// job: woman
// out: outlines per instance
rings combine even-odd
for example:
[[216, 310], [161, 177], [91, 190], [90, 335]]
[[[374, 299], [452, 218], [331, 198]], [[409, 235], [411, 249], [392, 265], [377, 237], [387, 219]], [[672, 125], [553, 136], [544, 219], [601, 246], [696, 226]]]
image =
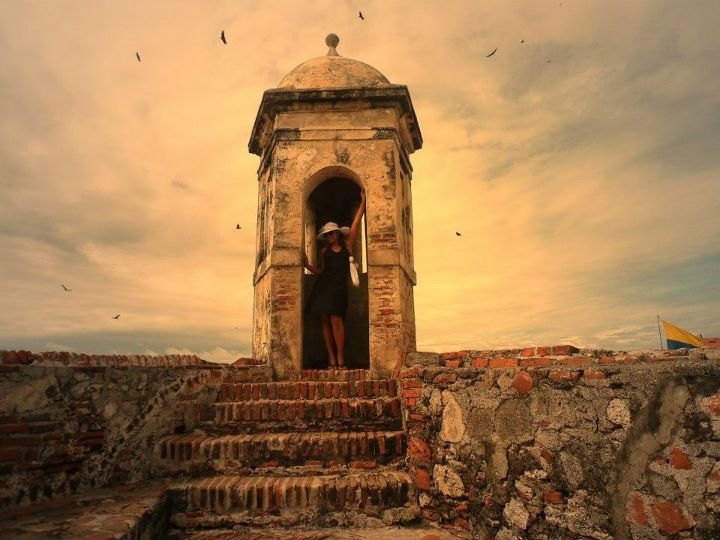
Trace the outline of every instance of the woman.
[[321, 316], [323, 337], [329, 359], [329, 368], [345, 369], [344, 352], [345, 333], [344, 320], [347, 308], [347, 283], [349, 271], [349, 260], [365, 209], [366, 199], [365, 191], [361, 190], [361, 202], [350, 228], [340, 227], [334, 222], [326, 223], [319, 231], [318, 238], [324, 240], [326, 245], [321, 248], [318, 268], [310, 265], [304, 253], [303, 260], [304, 267], [314, 274], [319, 276], [308, 299], [306, 311]]

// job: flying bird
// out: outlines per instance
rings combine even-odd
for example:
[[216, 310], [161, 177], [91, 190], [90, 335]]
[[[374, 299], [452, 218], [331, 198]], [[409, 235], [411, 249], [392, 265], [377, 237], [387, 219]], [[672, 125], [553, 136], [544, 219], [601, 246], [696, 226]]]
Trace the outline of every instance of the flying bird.
[[520, 43], [523, 44], [525, 41], [523, 38]]
[[551, 61], [549, 58], [546, 63], [550, 63]]
[[236, 230], [240, 230], [241, 228], [241, 227], [238, 223], [236, 226]]
[[455, 232], [456, 236], [459, 236], [457, 237], [461, 236], [461, 233], [460, 232]]
[[361, 11], [359, 11], [359, 18], [363, 20], [365, 20], [363, 15]]
[[227, 44], [227, 42], [225, 37], [224, 30], [222, 30], [221, 33], [221, 41], [224, 43], [222, 44]]
[[488, 58], [494, 55], [498, 49], [496, 47], [491, 53], [486, 56]]
[[119, 313], [118, 315], [111, 317], [114, 319], [119, 319], [120, 315]]
[[141, 62], [141, 58], [140, 57], [139, 52], [136, 52], [136, 55], [138, 62]]
[[65, 291], [70, 292], [71, 290], [72, 289], [68, 289], [64, 284], [61, 284], [62, 287]]

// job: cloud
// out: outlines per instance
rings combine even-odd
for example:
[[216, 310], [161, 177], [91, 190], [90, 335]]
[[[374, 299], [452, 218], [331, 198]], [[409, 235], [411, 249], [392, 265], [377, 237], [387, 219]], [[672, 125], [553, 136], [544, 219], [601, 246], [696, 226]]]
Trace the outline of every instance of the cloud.
[[[242, 15], [228, 5], [154, 4], [139, 11], [126, 4], [104, 4], [91, 11], [61, 1], [42, 8], [26, 3], [0, 4], [0, 245], [0, 330], [0, 345], [65, 343], [79, 351], [193, 350], [219, 355], [249, 352], [252, 312], [258, 158], [245, 150], [262, 92], [302, 61], [325, 53], [324, 38], [330, 28], [341, 36], [340, 53], [378, 67], [393, 83], [408, 84], [423, 133], [424, 148], [412, 155], [415, 265], [419, 278], [415, 299], [419, 348], [486, 348], [559, 343], [563, 339], [597, 346], [655, 346], [651, 323], [658, 312], [709, 334], [720, 334], [720, 307], [714, 277], [720, 269], [714, 246], [720, 234], [720, 159], [715, 148], [719, 133], [720, 81], [714, 40], [715, 1], [695, 2], [692, 10], [672, 1], [626, 3], [619, 0], [590, 1], [556, 6], [533, 0], [518, 6], [496, 2], [415, 3], [410, 7], [370, 1], [362, 8], [367, 20], [361, 25], [350, 2], [282, 3], [284, 18], [261, 3], [244, 4]], [[217, 28], [224, 28], [230, 44], [219, 44]], [[74, 292], [63, 294], [58, 283], [68, 283]]]
[[64, 350], [96, 354], [194, 354], [206, 360], [227, 363], [250, 355], [250, 327], [240, 327], [236, 329], [209, 329], [204, 333], [196, 332], [196, 328], [190, 327], [186, 331], [166, 332], [159, 330], [125, 330], [57, 333], [52, 336], [56, 339], [48, 341], [46, 335], [40, 334], [36, 335], [0, 337], [0, 349], [23, 349], [35, 351], [54, 350]]
[[58, 351], [77, 352], [73, 348], [66, 345], [61, 344], [52, 342], [48, 342], [43, 349], [43, 351]]

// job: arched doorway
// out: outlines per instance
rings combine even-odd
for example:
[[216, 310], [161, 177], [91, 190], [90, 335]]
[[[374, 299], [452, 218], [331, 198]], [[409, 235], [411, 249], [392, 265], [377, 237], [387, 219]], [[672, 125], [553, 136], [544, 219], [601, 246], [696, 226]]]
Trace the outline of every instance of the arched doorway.
[[[331, 177], [319, 184], [307, 197], [304, 214], [304, 245], [310, 264], [317, 267], [321, 243], [317, 238], [318, 229], [331, 220], [341, 226], [350, 226], [360, 202], [360, 188], [354, 181], [341, 177]], [[360, 287], [354, 287], [348, 281], [348, 308], [345, 320], [345, 365], [351, 369], [369, 369], [369, 332], [366, 223], [363, 216], [360, 232], [352, 248], [358, 266], [360, 277]], [[317, 277], [304, 269], [303, 281], [303, 369], [317, 369], [327, 367], [328, 357], [323, 340], [320, 320], [318, 316], [305, 313], [306, 302]]]

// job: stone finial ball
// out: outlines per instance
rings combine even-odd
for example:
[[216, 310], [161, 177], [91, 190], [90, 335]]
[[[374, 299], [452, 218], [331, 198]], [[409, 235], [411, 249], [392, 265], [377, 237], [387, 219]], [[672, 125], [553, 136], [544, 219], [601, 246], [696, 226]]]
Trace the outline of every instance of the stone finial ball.
[[326, 45], [333, 48], [336, 48], [339, 43], [339, 38], [336, 34], [332, 33], [328, 34], [325, 40]]

